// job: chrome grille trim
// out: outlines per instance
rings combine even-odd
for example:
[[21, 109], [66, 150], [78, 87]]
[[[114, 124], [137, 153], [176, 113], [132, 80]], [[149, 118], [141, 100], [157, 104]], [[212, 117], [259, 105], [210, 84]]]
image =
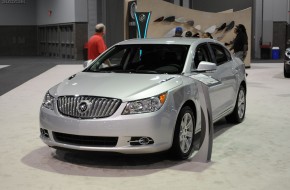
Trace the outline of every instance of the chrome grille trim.
[[[75, 118], [86, 119], [103, 118], [108, 117], [114, 114], [119, 107], [121, 103], [120, 99], [107, 98], [103, 97], [87, 96], [62, 96], [58, 97], [57, 102], [58, 111], [63, 115]], [[80, 104], [82, 103], [87, 105], [86, 110], [83, 112], [80, 111]]]

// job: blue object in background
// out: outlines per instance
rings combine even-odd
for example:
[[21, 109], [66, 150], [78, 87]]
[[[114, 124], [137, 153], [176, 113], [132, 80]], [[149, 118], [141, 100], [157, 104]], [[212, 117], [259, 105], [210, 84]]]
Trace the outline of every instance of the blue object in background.
[[272, 50], [272, 59], [280, 59], [280, 51], [279, 47], [273, 47]]

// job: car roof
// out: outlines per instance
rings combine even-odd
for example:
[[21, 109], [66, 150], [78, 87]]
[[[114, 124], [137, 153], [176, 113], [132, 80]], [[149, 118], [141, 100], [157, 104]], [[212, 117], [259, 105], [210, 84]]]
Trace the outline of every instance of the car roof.
[[178, 37], [171, 37], [169, 38], [155, 38], [131, 39], [123, 41], [117, 44], [118, 45], [126, 45], [131, 44], [129, 45], [136, 44], [166, 44], [183, 45], [191, 45], [195, 43], [198, 44], [204, 42], [211, 42], [220, 43], [217, 41], [212, 39], [206, 38], [196, 38]]

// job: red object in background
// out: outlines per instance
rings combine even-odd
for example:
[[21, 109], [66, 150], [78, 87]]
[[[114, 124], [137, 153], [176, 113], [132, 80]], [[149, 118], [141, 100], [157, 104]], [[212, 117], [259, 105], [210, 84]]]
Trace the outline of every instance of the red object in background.
[[264, 42], [264, 43], [260, 45], [260, 48], [271, 48], [271, 42]]
[[87, 49], [88, 49], [88, 42], [87, 42], [84, 44], [84, 48]]
[[265, 44], [263, 44], [259, 47], [262, 48], [271, 48], [271, 45]]
[[48, 16], [51, 16], [52, 15], [52, 11], [50, 10], [48, 10]]

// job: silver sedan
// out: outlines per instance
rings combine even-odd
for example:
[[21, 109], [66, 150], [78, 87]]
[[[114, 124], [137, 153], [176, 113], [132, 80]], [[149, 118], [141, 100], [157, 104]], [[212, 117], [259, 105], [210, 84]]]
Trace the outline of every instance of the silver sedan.
[[210, 97], [213, 121], [215, 122], [224, 117], [230, 122], [238, 123], [244, 121], [246, 106], [246, 93], [247, 89], [244, 64], [241, 60], [236, 58], [219, 42], [211, 39], [166, 38], [158, 39], [138, 39], [123, 41], [111, 47], [97, 58], [81, 72], [74, 75], [48, 90], [40, 110], [40, 137], [48, 146], [58, 149], [68, 149], [92, 151], [118, 152], [128, 154], [136, 154], [169, 151], [176, 157], [180, 159], [187, 159], [193, 151], [196, 134], [201, 131], [201, 97], [205, 95], [199, 87], [202, 83], [208, 86], [207, 96]]

